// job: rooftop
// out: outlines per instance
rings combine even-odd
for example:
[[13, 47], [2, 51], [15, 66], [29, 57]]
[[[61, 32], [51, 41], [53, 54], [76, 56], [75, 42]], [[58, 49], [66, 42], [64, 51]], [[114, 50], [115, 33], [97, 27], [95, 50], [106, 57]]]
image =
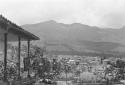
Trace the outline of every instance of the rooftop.
[[1, 15], [0, 16], [0, 28], [5, 29], [3, 30], [7, 30], [7, 31], [20, 36], [21, 37], [25, 39], [32, 40], [39, 40], [40, 38], [33, 34], [25, 30], [19, 26], [18, 26], [14, 23], [12, 23], [12, 22]]

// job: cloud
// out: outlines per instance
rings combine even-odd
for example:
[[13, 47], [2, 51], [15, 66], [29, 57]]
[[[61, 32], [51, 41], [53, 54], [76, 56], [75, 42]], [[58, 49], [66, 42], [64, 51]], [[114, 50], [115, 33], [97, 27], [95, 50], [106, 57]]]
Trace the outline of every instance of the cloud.
[[59, 22], [66, 23], [81, 23], [89, 25], [94, 26], [106, 27], [119, 28], [125, 24], [125, 12], [124, 7], [125, 9], [124, 3], [125, 5], [125, 0], [0, 0], [0, 12], [8, 18], [16, 23], [20, 24], [18, 25], [27, 24], [41, 22], [49, 20], [55, 20]]
[[119, 27], [125, 26], [125, 15], [124, 17], [125, 13], [118, 12], [120, 13], [114, 12], [110, 12], [112, 13], [109, 13], [105, 15], [102, 17], [102, 22], [104, 23], [101, 23], [103, 27], [111, 27], [109, 28], [113, 27], [116, 28], [121, 28]]

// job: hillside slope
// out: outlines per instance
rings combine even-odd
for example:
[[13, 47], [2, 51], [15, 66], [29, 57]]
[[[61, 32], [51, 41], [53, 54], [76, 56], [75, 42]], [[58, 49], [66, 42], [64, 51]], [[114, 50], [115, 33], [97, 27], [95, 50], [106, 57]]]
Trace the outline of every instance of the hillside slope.
[[40, 45], [42, 43], [47, 46], [46, 47], [48, 51], [67, 51], [84, 52], [110, 52], [114, 51], [119, 52], [117, 51], [124, 52], [125, 52], [125, 30], [124, 28], [118, 29], [101, 29], [97, 27], [93, 27], [77, 23], [71, 24], [66, 24], [58, 23], [54, 21], [49, 21], [45, 22], [36, 24], [32, 24], [24, 25], [22, 27], [27, 30], [35, 34], [40, 37], [41, 40], [39, 41]]

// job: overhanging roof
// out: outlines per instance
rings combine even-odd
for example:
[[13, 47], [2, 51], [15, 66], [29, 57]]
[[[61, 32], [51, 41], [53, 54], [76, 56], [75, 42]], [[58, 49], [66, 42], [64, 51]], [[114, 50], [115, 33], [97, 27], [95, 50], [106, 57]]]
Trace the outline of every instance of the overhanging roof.
[[35, 35], [23, 29], [19, 26], [18, 26], [14, 23], [13, 23], [1, 15], [0, 16], [0, 28], [1, 28], [16, 35], [20, 36], [22, 38], [29, 40], [40, 40], [38, 39], [40, 38]]

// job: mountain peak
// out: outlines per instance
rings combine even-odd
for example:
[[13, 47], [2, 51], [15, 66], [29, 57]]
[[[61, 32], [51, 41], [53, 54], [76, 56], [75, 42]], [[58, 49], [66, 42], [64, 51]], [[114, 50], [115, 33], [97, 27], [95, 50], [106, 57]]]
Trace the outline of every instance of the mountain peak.
[[47, 23], [53, 23], [51, 24], [56, 23], [57, 23], [57, 22], [53, 20], [49, 20], [49, 21], [44, 22]]
[[46, 21], [49, 23], [58, 23], [54, 20], [48, 20], [50, 21]]

